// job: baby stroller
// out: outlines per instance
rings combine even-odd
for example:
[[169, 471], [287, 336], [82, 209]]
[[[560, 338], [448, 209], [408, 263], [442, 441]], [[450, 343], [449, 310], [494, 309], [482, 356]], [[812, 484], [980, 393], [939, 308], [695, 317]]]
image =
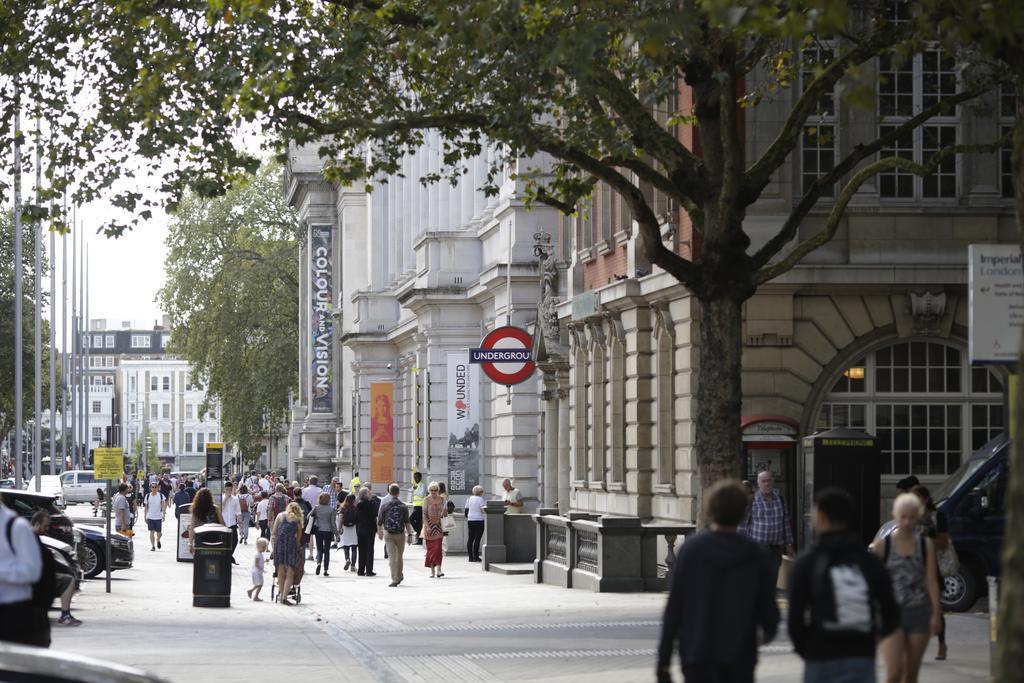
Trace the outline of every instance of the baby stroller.
[[[296, 604], [300, 603], [302, 599], [301, 592], [301, 585], [297, 584], [292, 586], [287, 597], [293, 600]], [[278, 583], [277, 580], [277, 569], [275, 568], [272, 576], [271, 591], [271, 602], [275, 601]]]

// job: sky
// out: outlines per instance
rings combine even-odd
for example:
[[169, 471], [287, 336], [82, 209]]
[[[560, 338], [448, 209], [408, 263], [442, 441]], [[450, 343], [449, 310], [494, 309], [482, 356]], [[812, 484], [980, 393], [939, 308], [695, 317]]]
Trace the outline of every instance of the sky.
[[[129, 321], [149, 327], [162, 318], [162, 313], [155, 299], [164, 282], [164, 265], [169, 217], [156, 209], [151, 220], [118, 238], [109, 238], [97, 232], [107, 217], [117, 210], [105, 202], [93, 202], [77, 211], [77, 226], [88, 247], [89, 261], [89, 316], [90, 320], [107, 319], [109, 327], [119, 328], [122, 321]], [[63, 248], [67, 249], [67, 296], [69, 301], [68, 320], [71, 314], [72, 274], [72, 237], [70, 233], [66, 238], [55, 237], [56, 309], [51, 313], [45, 311], [44, 316], [56, 321], [55, 331], [58, 347], [62, 348], [63, 317], [61, 304], [63, 273]], [[48, 234], [43, 241], [45, 250], [49, 248]], [[48, 291], [49, 281], [46, 277], [43, 286]]]

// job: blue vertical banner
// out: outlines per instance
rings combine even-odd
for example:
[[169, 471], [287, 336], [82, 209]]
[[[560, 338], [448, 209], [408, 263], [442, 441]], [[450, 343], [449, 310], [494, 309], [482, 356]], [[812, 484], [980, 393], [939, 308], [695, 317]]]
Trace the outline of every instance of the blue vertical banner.
[[310, 230], [309, 253], [309, 268], [311, 280], [310, 295], [311, 312], [310, 323], [312, 342], [311, 367], [311, 413], [333, 413], [333, 373], [332, 262], [332, 227], [328, 225], [311, 225]]

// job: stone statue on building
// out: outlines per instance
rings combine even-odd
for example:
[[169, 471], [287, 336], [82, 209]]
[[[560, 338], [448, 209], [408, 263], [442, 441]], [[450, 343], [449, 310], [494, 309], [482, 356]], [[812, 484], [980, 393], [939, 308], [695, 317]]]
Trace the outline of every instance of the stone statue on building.
[[542, 231], [534, 234], [534, 253], [539, 259], [541, 275], [541, 294], [538, 309], [538, 325], [543, 334], [547, 344], [557, 347], [560, 342], [560, 329], [557, 311], [557, 306], [560, 301], [559, 294], [559, 265], [551, 245], [551, 235]]

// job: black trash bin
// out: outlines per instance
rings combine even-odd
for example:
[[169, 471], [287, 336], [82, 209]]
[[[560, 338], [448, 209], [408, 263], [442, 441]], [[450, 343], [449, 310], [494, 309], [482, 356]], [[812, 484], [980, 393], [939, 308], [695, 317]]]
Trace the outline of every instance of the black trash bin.
[[220, 524], [207, 524], [194, 529], [193, 607], [229, 607], [231, 588], [231, 529]]

